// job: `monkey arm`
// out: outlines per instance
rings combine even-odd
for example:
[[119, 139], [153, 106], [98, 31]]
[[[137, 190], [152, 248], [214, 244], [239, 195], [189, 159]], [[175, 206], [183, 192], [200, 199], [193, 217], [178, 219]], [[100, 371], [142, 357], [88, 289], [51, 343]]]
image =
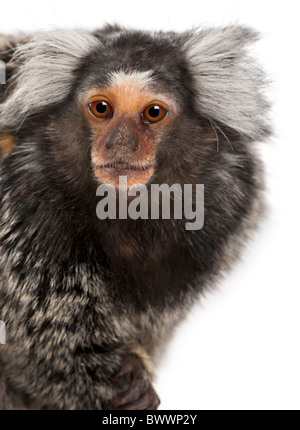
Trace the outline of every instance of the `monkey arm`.
[[[37, 298], [29, 291], [23, 293], [23, 299], [16, 300], [14, 288], [23, 289], [21, 285], [13, 284], [6, 278], [6, 287], [2, 284], [0, 290], [1, 299], [6, 296], [5, 304], [1, 311], [1, 317], [6, 321], [7, 333], [7, 343], [0, 353], [0, 360], [2, 371], [0, 378], [1, 391], [0, 398], [2, 408], [11, 409], [101, 409], [152, 409], [157, 408], [159, 402], [151, 384], [151, 376], [145, 366], [145, 354], [133, 352], [129, 346], [132, 341], [118, 327], [127, 325], [126, 330], [130, 327], [125, 320], [101, 310], [96, 301], [96, 297], [86, 303], [87, 308], [78, 310], [78, 297], [64, 294], [60, 297], [61, 306], [52, 294], [52, 298], [58, 306], [54, 314], [51, 303], [42, 310], [34, 309]], [[93, 308], [92, 301], [97, 309]]]
[[[108, 345], [103, 346], [91, 344], [87, 344], [83, 347], [77, 346], [73, 351], [67, 342], [59, 344], [51, 351], [51, 342], [46, 344], [33, 336], [26, 338], [23, 334], [23, 344], [19, 345], [8, 336], [8, 342], [5, 349], [1, 350], [0, 359], [0, 404], [2, 409], [157, 409], [159, 401], [151, 383], [151, 376], [138, 356], [128, 351], [126, 345], [120, 345], [114, 349], [110, 350]], [[13, 326], [9, 324], [9, 332], [13, 332]]]
[[[38, 269], [35, 274], [31, 269], [30, 282], [25, 282], [21, 275], [15, 276], [13, 266], [13, 258], [6, 262], [4, 271], [4, 259], [1, 257], [0, 272], [2, 273], [0, 285], [1, 318], [6, 324], [7, 338], [6, 345], [0, 350], [0, 365], [1, 369], [0, 382], [0, 406], [4, 409], [131, 409], [139, 408], [155, 409], [159, 402], [151, 384], [152, 376], [149, 371], [150, 359], [142, 347], [131, 347], [135, 342], [135, 328], [125, 315], [114, 310], [113, 304], [105, 291], [105, 285], [87, 275], [83, 269], [80, 275], [81, 285], [67, 277], [49, 278]], [[84, 288], [91, 290], [84, 295]]]

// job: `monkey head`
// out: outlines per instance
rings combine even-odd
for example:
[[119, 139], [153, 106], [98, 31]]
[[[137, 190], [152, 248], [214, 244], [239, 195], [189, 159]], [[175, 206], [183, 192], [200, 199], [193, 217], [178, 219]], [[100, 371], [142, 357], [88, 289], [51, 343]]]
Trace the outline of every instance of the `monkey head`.
[[[205, 184], [208, 191], [217, 198], [221, 181], [225, 190], [242, 189], [242, 193], [247, 194], [247, 182], [255, 169], [249, 152], [251, 143], [256, 140], [264, 140], [270, 132], [265, 113], [267, 105], [263, 95], [263, 75], [247, 52], [246, 46], [257, 38], [256, 33], [246, 28], [233, 26], [224, 28], [182, 33], [151, 33], [123, 30], [118, 27], [107, 27], [98, 31], [65, 31], [46, 32], [34, 35], [18, 46], [11, 62], [17, 65], [0, 108], [0, 128], [2, 132], [20, 134], [28, 139], [28, 148], [33, 147], [31, 136], [37, 135], [34, 146], [40, 167], [49, 181], [57, 185], [57, 190], [61, 191], [61, 184], [68, 184], [68, 193], [81, 189], [81, 197], [89, 192], [95, 195], [95, 188], [100, 182], [118, 186], [120, 176], [127, 176], [127, 185], [159, 183]], [[238, 191], [235, 196], [238, 200], [241, 195]]]

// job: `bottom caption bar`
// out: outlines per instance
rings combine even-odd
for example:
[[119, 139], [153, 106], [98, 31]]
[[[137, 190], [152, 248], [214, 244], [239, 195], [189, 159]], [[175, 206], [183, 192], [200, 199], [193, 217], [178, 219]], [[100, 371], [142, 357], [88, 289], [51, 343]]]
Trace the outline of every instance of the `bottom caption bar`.
[[197, 424], [197, 419], [199, 415], [194, 412], [188, 413], [185, 411], [174, 413], [167, 413], [169, 412], [162, 413], [158, 412], [154, 413], [138, 413], [133, 411], [129, 413], [126, 410], [126, 414], [122, 413], [122, 415], [117, 414], [113, 413], [105, 414], [102, 418], [102, 425], [126, 425], [132, 428], [138, 425], [155, 425], [159, 424], [170, 425], [179, 425], [177, 424], [193, 425]]

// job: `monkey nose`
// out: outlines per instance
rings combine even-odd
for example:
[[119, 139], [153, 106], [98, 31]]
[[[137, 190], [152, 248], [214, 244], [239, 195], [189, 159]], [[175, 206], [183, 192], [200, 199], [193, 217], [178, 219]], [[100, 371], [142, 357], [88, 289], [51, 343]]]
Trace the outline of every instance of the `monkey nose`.
[[[140, 147], [138, 143], [134, 142], [131, 146], [132, 151], [136, 152], [137, 151], [141, 148]], [[107, 148], [108, 150], [111, 149], [111, 145], [110, 143], [106, 141], [104, 145], [106, 150]], [[124, 146], [123, 144], [122, 146]]]

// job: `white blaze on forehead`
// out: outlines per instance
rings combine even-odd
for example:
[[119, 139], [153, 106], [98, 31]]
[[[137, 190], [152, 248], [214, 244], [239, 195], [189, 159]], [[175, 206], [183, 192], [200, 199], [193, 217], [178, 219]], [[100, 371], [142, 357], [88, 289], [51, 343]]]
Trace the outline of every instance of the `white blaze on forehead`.
[[121, 86], [131, 87], [136, 86], [142, 87], [149, 86], [153, 81], [152, 75], [153, 71], [149, 70], [150, 71], [130, 71], [128, 72], [124, 71], [120, 71], [112, 72], [109, 77], [109, 84], [112, 86], [123, 87]]

